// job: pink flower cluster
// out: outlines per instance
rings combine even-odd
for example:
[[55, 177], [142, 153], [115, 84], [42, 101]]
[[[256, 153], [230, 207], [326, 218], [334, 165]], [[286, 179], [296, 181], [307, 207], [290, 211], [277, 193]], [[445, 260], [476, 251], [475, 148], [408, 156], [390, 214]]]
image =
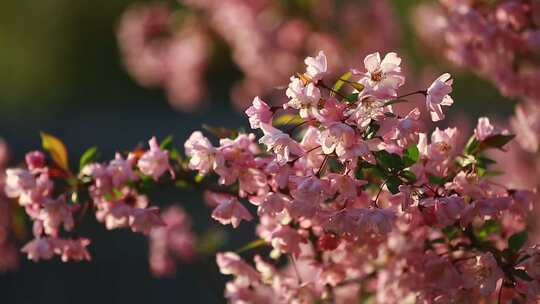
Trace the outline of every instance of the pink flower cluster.
[[[121, 19], [118, 31], [118, 40], [123, 60], [129, 73], [143, 86], [160, 87], [165, 89], [172, 105], [181, 110], [192, 110], [200, 103], [206, 90], [204, 74], [212, 59], [223, 61], [223, 58], [210, 58], [214, 50], [220, 48], [223, 40], [230, 50], [232, 60], [244, 77], [233, 86], [231, 93], [232, 100], [239, 109], [247, 108], [246, 100], [255, 95], [266, 97], [275, 96], [272, 87], [284, 84], [306, 55], [322, 48], [332, 60], [332, 68], [337, 71], [358, 60], [365, 52], [394, 47], [398, 39], [398, 28], [394, 20], [391, 4], [386, 0], [355, 1], [345, 2], [325, 0], [296, 7], [294, 3], [263, 0], [231, 0], [227, 1], [213, 0], [198, 1], [180, 0], [182, 8], [176, 10], [161, 4], [137, 5], [127, 10]], [[378, 24], [376, 35], [363, 35], [358, 33], [358, 29], [369, 28]], [[290, 18], [291, 10], [300, 13]], [[333, 35], [336, 31], [340, 32], [339, 36]], [[183, 17], [179, 22], [178, 14]]]
[[[177, 186], [206, 191], [205, 200], [213, 209], [211, 217], [221, 224], [236, 228], [245, 221], [258, 220], [255, 232], [258, 239], [236, 252], [221, 252], [215, 256], [220, 272], [234, 277], [225, 287], [225, 296], [230, 303], [353, 303], [359, 300], [386, 303], [469, 303], [498, 302], [537, 303], [540, 299], [540, 250], [531, 232], [534, 221], [536, 194], [534, 189], [520, 188], [509, 181], [513, 175], [495, 171], [493, 153], [504, 153], [515, 136], [505, 129], [497, 127], [486, 117], [481, 117], [468, 141], [460, 145], [461, 127], [435, 128], [430, 133], [420, 119], [424, 112], [434, 123], [444, 119], [446, 109], [453, 104], [451, 75], [446, 72], [425, 89], [401, 94], [405, 82], [400, 55], [393, 52], [367, 54], [362, 68], [355, 68], [335, 79], [324, 51], [304, 60], [305, 70], [292, 76], [284, 94], [288, 100], [280, 107], [272, 107], [258, 96], [246, 111], [250, 125], [259, 135], [221, 128], [206, 128], [220, 138], [217, 145], [196, 130], [184, 144], [186, 158], [166, 140], [160, 144], [152, 137], [147, 151], [139, 149], [106, 163], [89, 163], [86, 153], [81, 159], [81, 171], [76, 176], [70, 172], [57, 139], [48, 141], [46, 146], [56, 164], [48, 165], [42, 152], [30, 152], [26, 158], [26, 168], [6, 170], [5, 193], [21, 205], [34, 223], [34, 239], [23, 248], [30, 259], [38, 260], [60, 255], [63, 260], [88, 260], [88, 239], [76, 237], [75, 227], [89, 209], [95, 210], [95, 217], [109, 229], [125, 227], [150, 235], [150, 263], [152, 272], [160, 277], [175, 274], [175, 260], [189, 261], [194, 258], [195, 240], [190, 221], [182, 209], [171, 207], [160, 217], [158, 207], [150, 207], [144, 191], [147, 186], [170, 182]], [[535, 109], [523, 108], [512, 122], [519, 143], [531, 151], [537, 150]], [[407, 96], [422, 95], [426, 106], [400, 111], [394, 104], [408, 102]], [[270, 249], [250, 257], [239, 256], [258, 247]]]
[[[508, 188], [491, 180], [490, 164], [494, 162], [485, 155], [486, 151], [503, 148], [513, 137], [507, 131], [494, 127], [487, 118], [481, 118], [468, 143], [463, 148], [457, 145], [458, 128], [435, 129], [431, 134], [421, 132], [420, 109], [415, 108], [408, 113], [397, 113], [392, 104], [413, 93], [426, 96], [426, 110], [434, 121], [444, 118], [443, 107], [452, 105], [450, 74], [441, 75], [428, 89], [399, 96], [398, 92], [405, 80], [400, 68], [401, 60], [397, 54], [389, 53], [382, 57], [377, 53], [366, 56], [364, 70], [353, 69], [349, 78], [340, 78], [332, 88], [323, 82], [329, 73], [324, 52], [306, 59], [306, 71], [291, 78], [286, 94], [289, 100], [280, 110], [269, 106], [258, 96], [246, 112], [252, 127], [263, 132], [258, 141], [266, 150], [259, 148], [254, 134], [240, 134], [235, 137], [222, 139], [217, 147], [196, 130], [185, 144], [190, 168], [202, 175], [217, 175], [219, 182], [228, 191], [216, 191], [208, 198], [216, 206], [211, 216], [221, 223], [235, 227], [254, 218], [245, 202], [255, 206], [259, 222], [255, 234], [272, 249], [267, 260], [257, 254], [254, 268], [234, 252], [218, 253], [217, 260], [221, 273], [235, 276], [226, 286], [225, 295], [231, 303], [311, 303], [319, 300], [345, 303], [352, 297], [374, 298], [378, 303], [418, 302], [423, 303], [476, 302], [496, 299], [500, 291], [506, 299], [534, 302], [539, 297], [535, 266], [531, 259], [539, 252], [526, 243], [526, 219], [533, 206], [534, 192]], [[287, 268], [279, 269], [271, 262], [287, 255], [291, 262]], [[282, 130], [280, 112], [291, 117], [292, 127]]]
[[204, 74], [210, 55], [208, 36], [202, 29], [198, 21], [186, 21], [182, 29], [176, 32], [172, 31], [173, 13], [168, 6], [161, 4], [154, 4], [149, 6], [138, 5], [125, 12], [120, 22], [118, 33], [119, 46], [124, 63], [128, 71], [143, 87], [162, 87], [166, 89], [168, 98], [173, 106], [179, 110], [186, 111], [191, 111], [197, 107], [205, 94], [205, 88], [200, 84], [204, 82]]
[[[74, 229], [77, 222], [83, 220], [86, 213], [90, 208], [95, 209], [96, 220], [104, 223], [107, 229], [130, 227], [132, 231], [148, 234], [152, 228], [165, 225], [159, 215], [159, 207], [149, 207], [148, 198], [129, 185], [145, 176], [156, 180], [170, 169], [168, 152], [160, 149], [155, 138], [149, 141], [150, 149], [138, 156], [133, 152], [125, 159], [118, 152], [115, 158], [107, 164], [91, 163], [82, 168], [79, 176], [74, 176], [68, 171], [53, 165], [48, 166], [44, 153], [37, 151], [26, 154], [26, 169], [21, 168], [7, 169], [4, 189], [7, 196], [16, 199], [33, 222], [33, 233], [35, 238], [21, 249], [33, 260], [49, 259], [56, 255], [60, 255], [63, 261], [76, 260], [90, 260], [90, 255], [86, 248], [90, 243], [90, 239], [77, 237]], [[89, 199], [82, 201], [79, 197], [85, 194], [89, 195]], [[63, 193], [57, 197], [53, 194], [58, 192]], [[78, 220], [74, 220], [78, 213]]]
[[[155, 137], [149, 141], [150, 149], [139, 157], [132, 152], [125, 160], [121, 154], [117, 153], [115, 159], [106, 164], [92, 163], [85, 166], [81, 171], [81, 176], [91, 178], [93, 184], [89, 188], [89, 193], [92, 200], [92, 204], [96, 209], [96, 217], [99, 222], [103, 222], [108, 230], [126, 227], [130, 227], [133, 232], [140, 232], [144, 234], [149, 234], [152, 228], [164, 225], [159, 215], [159, 207], [149, 207], [149, 201], [146, 195], [138, 193], [137, 189], [129, 186], [129, 184], [138, 180], [141, 175], [151, 177], [156, 180], [170, 169], [168, 153], [160, 149]], [[134, 169], [135, 163], [139, 173]]]
[[[0, 254], [0, 273], [16, 270], [19, 260], [16, 247], [14, 241], [17, 228], [14, 222], [14, 218], [15, 214], [10, 202], [1, 189], [3, 188], [5, 181], [4, 169], [1, 171], [0, 178]], [[8, 160], [8, 148], [6, 143], [2, 140], [0, 140], [0, 167], [5, 168]]]
[[166, 226], [152, 229], [149, 235], [149, 248], [150, 252], [149, 255], [150, 269], [155, 276], [161, 277], [174, 275], [176, 271], [176, 260], [189, 262], [195, 259], [195, 250], [196, 238], [194, 234], [191, 230], [191, 220], [184, 210], [176, 206], [172, 206], [163, 212], [161, 216]]
[[495, 2], [475, 0], [468, 1], [456, 0], [440, 0], [440, 5], [423, 4], [417, 8], [413, 16], [414, 24], [419, 35], [425, 43], [443, 52], [451, 62], [474, 72], [492, 81], [504, 95], [521, 97], [534, 100], [540, 100], [540, 88], [536, 85], [540, 80], [540, 67], [535, 59], [540, 47], [540, 5], [537, 1], [519, 0], [504, 0]]
[[90, 242], [84, 238], [63, 238], [60, 234], [62, 229], [68, 233], [74, 229], [75, 223], [73, 214], [77, 211], [79, 206], [75, 204], [68, 204], [65, 195], [55, 197], [53, 193], [53, 181], [51, 177], [49, 168], [45, 165], [45, 155], [38, 151], [27, 153], [26, 159], [27, 169], [6, 169], [6, 177], [4, 190], [7, 196], [18, 200], [19, 205], [25, 209], [26, 213], [33, 222], [33, 233], [36, 238], [21, 248], [28, 256], [28, 258], [37, 261], [51, 258], [55, 255], [60, 255], [63, 261], [74, 260], [89, 260], [90, 256], [86, 249]]

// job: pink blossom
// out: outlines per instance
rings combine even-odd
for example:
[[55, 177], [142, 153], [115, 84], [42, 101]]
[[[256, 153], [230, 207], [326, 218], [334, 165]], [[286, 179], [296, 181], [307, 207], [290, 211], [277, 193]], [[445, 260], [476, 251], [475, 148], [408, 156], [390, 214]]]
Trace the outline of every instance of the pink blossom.
[[387, 209], [380, 209], [376, 208], [374, 209], [369, 209], [365, 210], [365, 213], [361, 219], [360, 224], [362, 228], [373, 233], [383, 235], [389, 233], [393, 227], [396, 216], [393, 212]]
[[138, 177], [132, 169], [134, 160], [133, 158], [124, 159], [120, 153], [116, 153], [115, 159], [111, 160], [109, 164], [106, 169], [108, 175], [110, 175], [111, 180], [114, 187], [120, 188], [124, 186], [127, 182], [137, 180]]
[[104, 222], [107, 229], [110, 230], [129, 226], [130, 218], [133, 214], [135, 209], [145, 209], [148, 205], [148, 199], [145, 195], [141, 195], [125, 187], [120, 193], [121, 197], [117, 198], [117, 200], [108, 200], [105, 198], [95, 198], [94, 205], [95, 203], [97, 209], [96, 214], [96, 219], [100, 222]]
[[76, 239], [59, 240], [59, 243], [55, 251], [56, 254], [60, 255], [63, 262], [74, 261], [84, 261], [82, 260], [91, 261], [91, 254], [87, 251], [86, 247], [90, 244], [90, 240], [85, 238], [80, 238]]
[[331, 154], [335, 151], [339, 158], [344, 155], [349, 147], [353, 145], [355, 133], [353, 129], [349, 126], [345, 124], [336, 122], [329, 125], [327, 127], [320, 135], [320, 140], [323, 153], [327, 154]]
[[254, 256], [254, 261], [256, 270], [259, 272], [263, 281], [269, 281], [271, 280], [273, 276], [277, 274], [277, 269], [271, 264], [265, 261], [259, 255], [255, 255], [257, 256]]
[[[420, 129], [420, 124], [419, 120], [420, 116], [420, 112], [418, 108], [413, 108], [405, 117], [396, 119], [387, 119], [382, 122], [381, 129], [380, 133], [383, 134], [384, 141], [395, 140], [400, 143], [401, 148], [405, 148], [411, 143], [415, 141]], [[385, 125], [389, 122], [390, 126]], [[385, 126], [386, 128], [387, 131], [385, 133]]]
[[482, 141], [491, 136], [494, 131], [494, 127], [492, 126], [490, 122], [488, 117], [482, 117], [478, 119], [478, 123], [476, 128], [474, 131], [474, 133], [476, 137], [479, 141]]
[[437, 78], [428, 88], [426, 92], [426, 106], [431, 115], [431, 118], [434, 122], [442, 120], [445, 117], [442, 110], [442, 106], [450, 106], [454, 103], [452, 97], [448, 94], [452, 92], [452, 81], [450, 73], [445, 73]]
[[143, 174], [151, 176], [157, 181], [166, 171], [171, 169], [169, 163], [169, 159], [168, 152], [160, 149], [159, 145], [156, 138], [152, 137], [149, 142], [150, 150], [144, 153], [139, 160], [137, 165]]
[[184, 144], [185, 150], [186, 155], [190, 157], [189, 165], [190, 169], [200, 171], [201, 174], [206, 174], [214, 167], [215, 150], [210, 141], [205, 137], [204, 137], [200, 131], [195, 131]]
[[367, 71], [359, 82], [365, 85], [365, 88], [363, 94], [370, 94], [379, 98], [397, 97], [397, 89], [404, 84], [405, 80], [404, 76], [402, 74], [400, 65], [401, 63], [401, 58], [394, 52], [387, 53], [382, 61], [379, 52], [378, 52], [367, 55], [364, 61], [364, 66]]
[[284, 209], [286, 205], [290, 204], [291, 198], [284, 194], [271, 192], [264, 195], [260, 199], [259, 197], [253, 198], [250, 201], [258, 206], [258, 215], [266, 214], [275, 215], [276, 213], [280, 213]]
[[509, 120], [513, 130], [516, 134], [516, 139], [519, 144], [525, 151], [533, 153], [537, 151], [539, 146], [540, 122], [540, 105], [529, 102], [524, 104], [520, 104], [516, 106], [515, 112], [514, 116]]
[[35, 187], [35, 181], [33, 175], [28, 171], [21, 169], [7, 169], [6, 172], [5, 186], [4, 190], [7, 196], [13, 198], [19, 197], [25, 192], [30, 190]]
[[35, 171], [40, 169], [44, 167], [45, 165], [45, 155], [40, 151], [34, 151], [30, 152], [25, 155], [25, 159], [27, 166], [30, 171]]
[[331, 189], [332, 189], [340, 194], [335, 198], [336, 202], [345, 202], [357, 198], [359, 193], [359, 187], [366, 184], [367, 182], [350, 177], [352, 176], [337, 174], [329, 174], [328, 176], [331, 182]]
[[306, 85], [302, 79], [295, 77], [291, 77], [290, 82], [285, 94], [291, 99], [283, 106], [285, 109], [290, 107], [301, 111], [299, 113], [302, 118], [307, 118], [311, 116], [314, 110], [317, 106], [321, 97], [321, 93], [319, 89], [311, 82]]
[[260, 280], [260, 276], [254, 268], [249, 265], [239, 257], [236, 253], [232, 252], [226, 252], [222, 253], [216, 253], [216, 261], [221, 273], [227, 275], [235, 275], [239, 279], [247, 283], [256, 282]]
[[457, 136], [457, 128], [447, 128], [442, 130], [437, 127], [432, 134], [431, 139], [431, 143], [427, 150], [427, 157], [434, 160], [442, 160], [452, 155], [454, 151], [456, 146]]
[[261, 123], [269, 124], [271, 121], [273, 113], [271, 111], [270, 107], [261, 99], [258, 96], [253, 99], [252, 106], [248, 108], [245, 112], [249, 119], [250, 125], [253, 130], [259, 128]]
[[235, 304], [260, 303], [270, 303], [270, 301], [265, 301], [251, 286], [247, 285], [241, 281], [237, 280], [229, 282], [225, 285], [225, 291], [224, 295], [230, 303]]
[[316, 82], [322, 78], [327, 71], [327, 60], [325, 54], [321, 49], [316, 57], [307, 57], [304, 61], [307, 66], [305, 74], [314, 82]]
[[134, 208], [131, 213], [129, 217], [129, 225], [133, 232], [139, 232], [144, 234], [148, 234], [153, 228], [158, 227], [166, 225], [165, 224], [160, 217], [158, 207], [153, 207], [145, 209]]
[[191, 222], [187, 213], [181, 208], [177, 206], [171, 206], [162, 213], [162, 219], [165, 224], [164, 226], [155, 227], [149, 231], [149, 262], [151, 271], [155, 276], [162, 277], [170, 276], [176, 273], [176, 260], [187, 262], [192, 261], [195, 257], [195, 248], [196, 238], [194, 234], [191, 230]]
[[221, 202], [213, 211], [212, 214], [212, 218], [218, 221], [224, 225], [231, 224], [235, 228], [237, 228], [242, 220], [251, 221], [253, 218], [247, 209], [234, 197], [231, 197]]
[[433, 198], [428, 198], [420, 201], [419, 205], [424, 216], [424, 220], [431, 225], [436, 225], [439, 227], [445, 227], [454, 223], [459, 219], [466, 208], [463, 198], [456, 195], [439, 199]]
[[344, 111], [347, 107], [347, 104], [339, 101], [334, 97], [329, 97], [324, 103], [323, 107], [314, 112], [315, 118], [322, 123], [330, 123], [342, 121], [344, 115]]
[[73, 229], [74, 225], [74, 221], [72, 213], [73, 211], [73, 207], [67, 204], [64, 197], [61, 197], [55, 200], [50, 199], [45, 202], [37, 217], [43, 224], [45, 234], [50, 235], [57, 237], [58, 235], [60, 226], [63, 225], [64, 230], [69, 231]]
[[281, 165], [283, 165], [292, 159], [290, 155], [302, 156], [304, 152], [298, 143], [292, 139], [291, 139], [289, 135], [284, 133], [270, 125], [265, 124], [261, 124], [261, 128], [264, 132], [264, 136], [259, 139], [259, 142], [266, 145], [268, 151], [272, 150], [275, 154], [277, 162]]
[[51, 259], [54, 255], [54, 251], [56, 246], [55, 239], [46, 237], [47, 238], [36, 238], [31, 241], [24, 246], [21, 251], [27, 254], [28, 259], [35, 261], [33, 262], [37, 262], [40, 260], [46, 260]]
[[363, 130], [367, 128], [371, 121], [378, 121], [384, 119], [385, 115], [384, 116], [385, 110], [390, 107], [385, 107], [385, 101], [378, 99], [373, 98], [368, 96], [368, 97], [363, 98], [361, 102], [357, 103], [357, 107], [345, 113], [349, 116], [346, 122], [354, 124], [360, 129]]
[[468, 289], [473, 287], [479, 288], [481, 295], [488, 295], [495, 291], [498, 281], [503, 278], [503, 274], [491, 252], [489, 252], [477, 257], [474, 260], [466, 262], [463, 266], [465, 285]]
[[322, 180], [314, 176], [309, 176], [305, 177], [295, 177], [292, 181], [297, 187], [291, 191], [291, 195], [294, 199], [292, 203], [286, 207], [290, 215], [295, 218], [311, 219], [319, 209], [321, 204], [331, 195], [330, 182], [327, 180]]
[[303, 238], [299, 235], [297, 231], [293, 229], [288, 226], [280, 226], [276, 230], [272, 232], [271, 241], [273, 247], [283, 253], [287, 253], [297, 256], [301, 253], [300, 247], [300, 243], [303, 242]]

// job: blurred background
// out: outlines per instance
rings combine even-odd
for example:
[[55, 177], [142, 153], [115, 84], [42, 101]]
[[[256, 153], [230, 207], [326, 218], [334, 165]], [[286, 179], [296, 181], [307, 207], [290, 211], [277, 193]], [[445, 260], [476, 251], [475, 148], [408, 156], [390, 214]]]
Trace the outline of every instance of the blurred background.
[[[121, 49], [116, 35], [122, 16], [135, 2], [130, 0], [85, 1], [57, 0], [3, 1], [0, 13], [0, 135], [10, 145], [10, 165], [16, 165], [22, 161], [25, 152], [40, 148], [39, 130], [53, 134], [65, 141], [74, 163], [86, 148], [94, 145], [99, 146], [102, 160], [113, 158], [115, 151], [131, 149], [154, 135], [161, 139], [173, 133], [176, 145], [181, 145], [191, 132], [206, 123], [231, 127], [248, 126], [241, 111], [242, 103], [249, 104], [252, 98], [230, 89], [247, 77], [245, 67], [239, 64], [227, 34], [228, 28], [216, 28], [216, 24], [202, 25], [211, 45], [204, 73], [196, 81], [204, 83], [204, 96], [199, 97], [200, 105], [187, 109], [176, 104], [164, 85], [148, 85], [126, 71], [126, 54]], [[90, 224], [82, 231], [93, 236], [90, 248], [93, 258], [91, 263], [65, 264], [54, 262], [33, 263], [22, 258], [17, 272], [0, 273], [0, 292], [4, 303], [181, 303], [220, 303], [223, 283], [211, 256], [203, 257], [195, 265], [180, 265], [177, 275], [168, 279], [154, 279], [148, 270], [146, 237], [126, 231], [106, 231], [102, 225]], [[455, 70], [426, 48], [416, 36], [411, 24], [411, 10], [418, 1], [397, 0], [388, 2], [392, 12], [386, 21], [396, 25], [390, 31], [397, 37], [390, 47], [402, 55], [412, 90], [422, 89], [443, 71], [449, 71], [455, 75], [454, 97], [455, 105], [449, 112], [450, 120], [465, 124], [485, 115], [505, 118], [512, 112], [513, 102], [501, 96], [493, 86], [471, 74]], [[210, 229], [224, 229], [223, 249], [235, 249], [250, 241], [248, 232], [254, 227], [246, 224], [233, 233], [210, 221], [199, 194], [169, 189], [156, 194], [156, 204], [163, 206], [178, 202], [192, 214], [196, 232], [203, 234]], [[169, 5], [180, 19], [199, 24], [209, 13], [189, 0], [183, 5], [170, 0]], [[370, 38], [379, 35], [380, 27], [373, 23], [365, 24], [354, 21], [347, 25], [347, 32], [364, 39], [365, 45], [370, 46]], [[316, 0], [278, 1], [291, 12], [292, 18], [300, 16], [305, 8], [320, 5]], [[367, 48], [349, 56], [345, 64], [363, 68], [362, 59], [371, 50]], [[334, 1], [362, 6], [365, 1]], [[272, 85], [287, 85], [286, 78], [277, 80]], [[184, 16], [198, 13], [198, 18]], [[247, 44], [255, 42], [245, 38]]]

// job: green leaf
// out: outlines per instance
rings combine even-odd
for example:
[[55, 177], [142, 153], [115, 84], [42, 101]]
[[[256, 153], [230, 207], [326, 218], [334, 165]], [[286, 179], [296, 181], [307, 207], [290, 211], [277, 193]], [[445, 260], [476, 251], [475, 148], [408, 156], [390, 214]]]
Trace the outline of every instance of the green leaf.
[[511, 272], [512, 274], [521, 279], [529, 282], [535, 280], [523, 269], [512, 269]]
[[358, 101], [358, 99], [359, 93], [353, 93], [349, 95], [344, 98], [345, 101], [351, 103]]
[[180, 179], [175, 182], [175, 186], [181, 189], [187, 189], [191, 187], [190, 183], [184, 180], [183, 180]]
[[459, 234], [460, 231], [455, 226], [451, 225], [442, 229], [442, 231], [446, 237], [450, 240], [452, 240], [456, 238]]
[[403, 158], [403, 162], [405, 165], [405, 167], [409, 167], [416, 163], [420, 158], [420, 155], [419, 150], [416, 145], [410, 145], [404, 152]]
[[404, 178], [410, 183], [414, 183], [417, 179], [416, 175], [411, 171], [407, 170], [405, 170], [400, 172], [400, 176]]
[[223, 127], [216, 127], [204, 124], [201, 126], [206, 130], [211, 133], [218, 138], [233, 138], [237, 137], [238, 133], [238, 131], [237, 130]]
[[374, 152], [377, 161], [380, 166], [385, 169], [392, 171], [397, 171], [402, 169], [405, 167], [400, 156], [396, 154], [387, 152], [388, 151], [380, 150], [382, 151], [378, 151]]
[[389, 191], [393, 194], [395, 194], [399, 192], [399, 187], [402, 183], [402, 182], [398, 177], [394, 176], [391, 176], [387, 179], [386, 184], [386, 185]]
[[528, 238], [527, 231], [524, 231], [513, 234], [508, 240], [508, 247], [512, 252], [517, 253], [526, 243]]
[[67, 149], [62, 141], [56, 137], [50, 134], [44, 133], [46, 132], [41, 132], [42, 147], [50, 153], [52, 159], [58, 166], [66, 171], [69, 171], [69, 166]]
[[237, 250], [236, 249], [236, 253], [240, 253], [263, 246], [267, 245], [267, 242], [263, 239], [258, 239], [249, 243]]
[[330, 96], [335, 96], [336, 94], [342, 87], [345, 83], [347, 81], [351, 78], [353, 72], [349, 71], [340, 76], [340, 77], [335, 83], [333, 87], [331, 93], [330, 91]]
[[464, 150], [464, 154], [468, 155], [473, 154], [476, 152], [479, 147], [480, 143], [476, 138], [475, 136], [471, 136], [465, 146]]
[[330, 171], [330, 172], [337, 173], [343, 172], [344, 168], [344, 167], [343, 163], [339, 161], [336, 157], [329, 157], [327, 161], [328, 167]]
[[498, 222], [494, 220], [487, 220], [478, 230], [476, 234], [478, 238], [482, 240], [486, 238], [490, 235], [494, 234], [500, 231], [500, 226]]
[[368, 126], [364, 134], [364, 139], [371, 139], [375, 137], [377, 132], [380, 128], [380, 127], [376, 122], [372, 120]]
[[515, 137], [515, 135], [508, 135], [499, 134], [488, 137], [480, 143], [481, 149], [486, 148], [493, 148], [502, 149], [504, 145], [505, 145]]
[[81, 170], [88, 164], [93, 161], [96, 157], [98, 152], [98, 148], [95, 146], [88, 148], [82, 155], [79, 162], [79, 170]]
[[496, 163], [496, 161], [487, 157], [483, 156], [479, 156], [478, 158], [477, 156], [477, 162], [478, 166], [484, 167], [485, 168], [490, 165]]
[[220, 229], [212, 228], [203, 233], [203, 235], [197, 240], [197, 251], [199, 254], [208, 255], [213, 254], [217, 251], [226, 243], [227, 239], [227, 235]]
[[155, 187], [156, 183], [152, 177], [144, 175], [144, 176], [141, 177], [139, 182], [138, 184], [141, 191], [146, 192], [150, 191], [151, 189]]
[[497, 171], [487, 170], [480, 168], [478, 170], [478, 176], [481, 177], [490, 177], [499, 176], [505, 173], [502, 171]]
[[363, 84], [356, 82], [348, 82], [348, 84], [359, 92], [363, 91], [365, 87]]
[[194, 179], [196, 183], [198, 183], [202, 182], [205, 176], [200, 174], [197, 174]]
[[160, 148], [163, 150], [171, 150], [173, 146], [173, 135], [168, 135], [160, 144]]
[[446, 182], [446, 178], [444, 177], [436, 176], [432, 175], [428, 175], [428, 179], [431, 184], [440, 185], [444, 185]]
[[304, 122], [304, 120], [297, 114], [283, 114], [273, 120], [272, 124], [275, 126], [295, 125], [297, 125]]

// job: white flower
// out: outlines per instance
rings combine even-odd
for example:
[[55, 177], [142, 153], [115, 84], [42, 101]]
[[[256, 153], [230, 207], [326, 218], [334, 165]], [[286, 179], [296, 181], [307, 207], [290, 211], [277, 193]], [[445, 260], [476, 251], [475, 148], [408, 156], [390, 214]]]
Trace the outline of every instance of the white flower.
[[454, 103], [452, 97], [448, 94], [452, 92], [452, 85], [453, 81], [449, 73], [445, 73], [439, 77], [431, 84], [427, 90], [426, 99], [426, 106], [431, 115], [432, 121], [438, 121], [444, 119], [444, 114], [441, 106], [450, 106]]
[[304, 62], [307, 66], [305, 74], [310, 77], [310, 78], [314, 83], [321, 79], [324, 74], [326, 73], [327, 69], [327, 60], [325, 54], [321, 49], [316, 57], [307, 57]]
[[380, 54], [377, 52], [367, 56], [364, 60], [364, 64], [367, 71], [359, 82], [365, 86], [363, 94], [368, 94], [378, 98], [385, 98], [397, 96], [397, 89], [404, 84], [405, 78], [402, 74], [400, 66], [401, 60], [394, 51], [385, 55], [381, 62]]

